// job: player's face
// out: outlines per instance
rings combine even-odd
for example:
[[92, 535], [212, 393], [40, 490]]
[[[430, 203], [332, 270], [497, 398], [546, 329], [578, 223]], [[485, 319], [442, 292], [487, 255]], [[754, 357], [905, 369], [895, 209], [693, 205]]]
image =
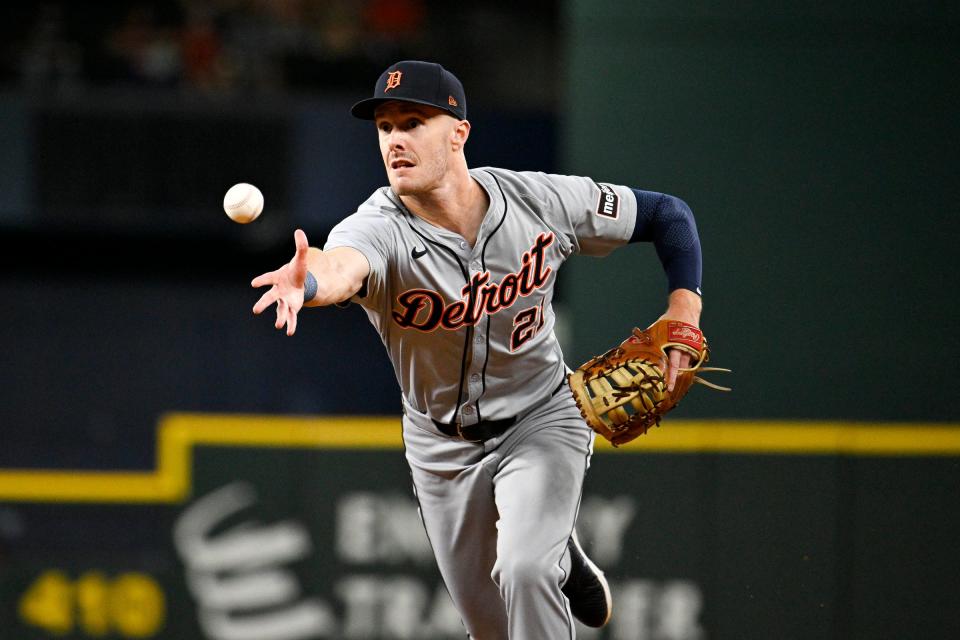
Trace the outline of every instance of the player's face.
[[454, 147], [451, 143], [451, 135], [459, 121], [440, 109], [423, 105], [400, 102], [388, 102], [377, 108], [375, 115], [381, 153], [390, 185], [398, 195], [412, 195], [425, 194], [441, 185], [448, 171]]

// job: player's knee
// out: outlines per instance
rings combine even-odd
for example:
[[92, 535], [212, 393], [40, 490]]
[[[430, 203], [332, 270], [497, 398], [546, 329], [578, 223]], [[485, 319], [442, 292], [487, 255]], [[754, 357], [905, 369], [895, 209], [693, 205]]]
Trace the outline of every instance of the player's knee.
[[556, 562], [550, 562], [545, 558], [532, 554], [515, 553], [508, 556], [499, 558], [495, 564], [492, 576], [496, 584], [500, 587], [501, 591], [512, 589], [526, 589], [558, 580], [558, 574], [560, 570]]

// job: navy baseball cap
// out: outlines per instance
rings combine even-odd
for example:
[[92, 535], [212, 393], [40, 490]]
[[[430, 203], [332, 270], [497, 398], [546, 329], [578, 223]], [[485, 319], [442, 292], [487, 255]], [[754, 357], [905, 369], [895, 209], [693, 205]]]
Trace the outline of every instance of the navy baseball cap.
[[455, 76], [440, 65], [435, 63], [419, 61], [400, 61], [388, 68], [379, 78], [375, 86], [374, 96], [356, 103], [351, 109], [352, 116], [366, 120], [374, 120], [374, 110], [382, 103], [395, 100], [432, 106], [444, 110], [459, 119], [466, 119], [466, 101], [462, 84]]

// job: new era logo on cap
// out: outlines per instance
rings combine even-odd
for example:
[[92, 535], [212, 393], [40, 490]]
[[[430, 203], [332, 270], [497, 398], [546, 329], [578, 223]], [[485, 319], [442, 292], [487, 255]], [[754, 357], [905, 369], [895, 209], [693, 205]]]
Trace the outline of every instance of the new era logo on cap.
[[350, 112], [359, 119], [373, 120], [376, 107], [387, 101], [396, 100], [432, 106], [445, 111], [459, 119], [466, 119], [466, 101], [462, 85], [455, 75], [436, 63], [417, 61], [403, 61], [395, 64], [382, 73], [377, 81], [373, 97], [354, 104]]

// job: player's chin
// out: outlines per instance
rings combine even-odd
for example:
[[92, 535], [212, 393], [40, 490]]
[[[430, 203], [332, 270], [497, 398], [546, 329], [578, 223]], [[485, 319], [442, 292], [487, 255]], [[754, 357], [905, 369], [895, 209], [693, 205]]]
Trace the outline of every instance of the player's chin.
[[410, 175], [406, 174], [403, 169], [398, 176], [398, 172], [391, 171], [390, 176], [390, 184], [394, 191], [399, 195], [412, 195], [418, 193], [420, 190], [419, 182]]

